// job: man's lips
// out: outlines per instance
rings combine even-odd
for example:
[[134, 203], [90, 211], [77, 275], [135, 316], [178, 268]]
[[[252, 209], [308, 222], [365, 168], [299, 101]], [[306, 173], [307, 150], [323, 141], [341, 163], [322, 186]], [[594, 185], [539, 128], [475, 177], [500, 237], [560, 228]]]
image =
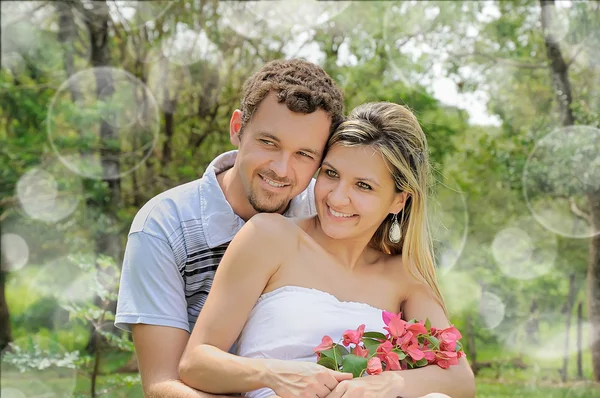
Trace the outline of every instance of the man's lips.
[[259, 174], [262, 180], [270, 186], [276, 188], [281, 188], [291, 185], [288, 183], [283, 183], [269, 178]]

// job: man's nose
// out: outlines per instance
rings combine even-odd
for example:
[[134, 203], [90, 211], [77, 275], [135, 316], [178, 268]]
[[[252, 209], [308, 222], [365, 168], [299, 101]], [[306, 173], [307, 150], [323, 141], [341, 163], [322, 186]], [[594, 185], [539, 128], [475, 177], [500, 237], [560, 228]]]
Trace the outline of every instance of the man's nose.
[[278, 158], [272, 161], [270, 166], [272, 171], [278, 176], [283, 179], [287, 178], [289, 170], [290, 164], [290, 156], [286, 154], [281, 154]]

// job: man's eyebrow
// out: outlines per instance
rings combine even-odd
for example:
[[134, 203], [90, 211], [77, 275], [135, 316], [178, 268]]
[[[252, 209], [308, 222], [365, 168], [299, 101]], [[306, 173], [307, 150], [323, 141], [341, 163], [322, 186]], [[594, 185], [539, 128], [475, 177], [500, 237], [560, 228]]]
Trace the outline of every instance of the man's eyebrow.
[[258, 135], [264, 138], [268, 138], [274, 141], [279, 142], [280, 142], [279, 138], [269, 133], [265, 132], [259, 132]]
[[314, 155], [315, 157], [319, 157], [322, 155], [322, 151], [317, 150], [309, 148], [303, 148], [299, 151], [310, 153]]
[[[367, 177], [362, 178], [358, 177], [360, 178], [356, 178], [356, 180], [361, 181], [365, 181], [377, 186], [380, 187], [380, 184], [375, 180], [371, 178], [367, 178]], [[332, 169], [335, 170], [336, 170], [336, 168], [328, 162], [323, 160], [322, 165], [327, 166]]]
[[[300, 151], [312, 154], [316, 157], [320, 157], [322, 155], [322, 151], [320, 150], [315, 149], [311, 148], [301, 148]], [[259, 132], [258, 135], [263, 138], [268, 138], [274, 141], [279, 143], [280, 139], [273, 135], [269, 133], [265, 132]]]

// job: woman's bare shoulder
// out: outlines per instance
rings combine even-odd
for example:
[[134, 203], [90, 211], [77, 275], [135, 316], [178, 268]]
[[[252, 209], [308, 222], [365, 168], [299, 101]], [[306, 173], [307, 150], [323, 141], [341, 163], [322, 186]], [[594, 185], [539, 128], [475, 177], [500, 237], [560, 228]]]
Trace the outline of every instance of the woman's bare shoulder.
[[301, 231], [295, 220], [276, 213], [259, 213], [249, 219], [244, 228], [252, 230], [251, 236], [253, 241], [261, 240], [273, 247], [288, 247], [288, 245], [293, 244], [298, 241], [298, 235]]

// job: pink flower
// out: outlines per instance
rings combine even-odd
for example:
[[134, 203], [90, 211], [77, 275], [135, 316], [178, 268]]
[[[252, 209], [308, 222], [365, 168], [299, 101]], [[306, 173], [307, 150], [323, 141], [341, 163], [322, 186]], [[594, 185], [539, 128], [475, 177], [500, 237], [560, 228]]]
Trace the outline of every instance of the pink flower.
[[428, 332], [424, 325], [421, 323], [415, 323], [406, 326], [406, 329], [412, 332], [416, 335], [424, 334], [428, 334]]
[[402, 336], [405, 331], [406, 322], [398, 317], [393, 317], [389, 322], [387, 326], [383, 328], [388, 331], [390, 335], [394, 338], [398, 338]]
[[403, 312], [401, 312], [397, 314], [391, 312], [385, 311], [383, 311], [382, 314], [382, 318], [384, 322], [385, 325], [388, 326], [391, 319], [396, 318], [401, 319], [402, 313]]
[[382, 353], [389, 353], [394, 347], [390, 341], [387, 340], [385, 341], [379, 345], [376, 351], [377, 354]]
[[439, 335], [442, 342], [450, 343], [455, 342], [462, 338], [462, 337], [461, 333], [453, 326], [449, 326], [451, 327], [438, 331]]
[[325, 351], [332, 348], [334, 343], [331, 337], [327, 336], [323, 336], [321, 344], [314, 348], [313, 349], [314, 352], [318, 354], [323, 351]]
[[407, 351], [406, 350], [409, 344], [417, 344], [418, 342], [417, 338], [414, 336], [412, 332], [408, 331], [407, 331], [397, 340], [396, 344], [401, 347], [403, 351]]
[[349, 346], [350, 343], [358, 345], [362, 338], [364, 333], [365, 328], [365, 324], [361, 324], [357, 329], [358, 330], [348, 330], [344, 332], [343, 337], [343, 342], [342, 342], [344, 346]]
[[434, 352], [430, 350], [425, 350], [427, 351], [423, 351], [424, 355], [424, 357], [428, 362], [430, 364], [435, 362], [436, 357]]
[[401, 370], [400, 362], [398, 355], [394, 352], [392, 352], [393, 346], [390, 342], [386, 340], [385, 342], [379, 345], [377, 349], [376, 354], [379, 359], [386, 364], [386, 370]]
[[425, 354], [419, 349], [418, 345], [414, 344], [410, 344], [405, 351], [407, 352], [407, 353], [413, 360], [418, 361], [424, 358]]
[[453, 326], [450, 327], [442, 330], [437, 331], [438, 337], [440, 341], [440, 349], [443, 351], [456, 351], [456, 343], [462, 336], [460, 332]]
[[449, 367], [449, 366], [454, 365], [458, 365], [458, 356], [456, 352], [450, 351], [441, 351], [437, 353], [437, 359], [436, 364], [440, 367], [444, 369], [450, 368]]
[[390, 371], [398, 370], [402, 370], [399, 359], [398, 355], [394, 352], [391, 352], [386, 355], [385, 361], [386, 365], [386, 370], [392, 370]]
[[366, 373], [370, 375], [377, 375], [383, 372], [382, 364], [381, 360], [377, 357], [373, 357], [368, 360], [367, 366]]
[[369, 354], [369, 351], [365, 348], [362, 347], [358, 345], [354, 348], [353, 354], [359, 356], [359, 357], [368, 358]]

